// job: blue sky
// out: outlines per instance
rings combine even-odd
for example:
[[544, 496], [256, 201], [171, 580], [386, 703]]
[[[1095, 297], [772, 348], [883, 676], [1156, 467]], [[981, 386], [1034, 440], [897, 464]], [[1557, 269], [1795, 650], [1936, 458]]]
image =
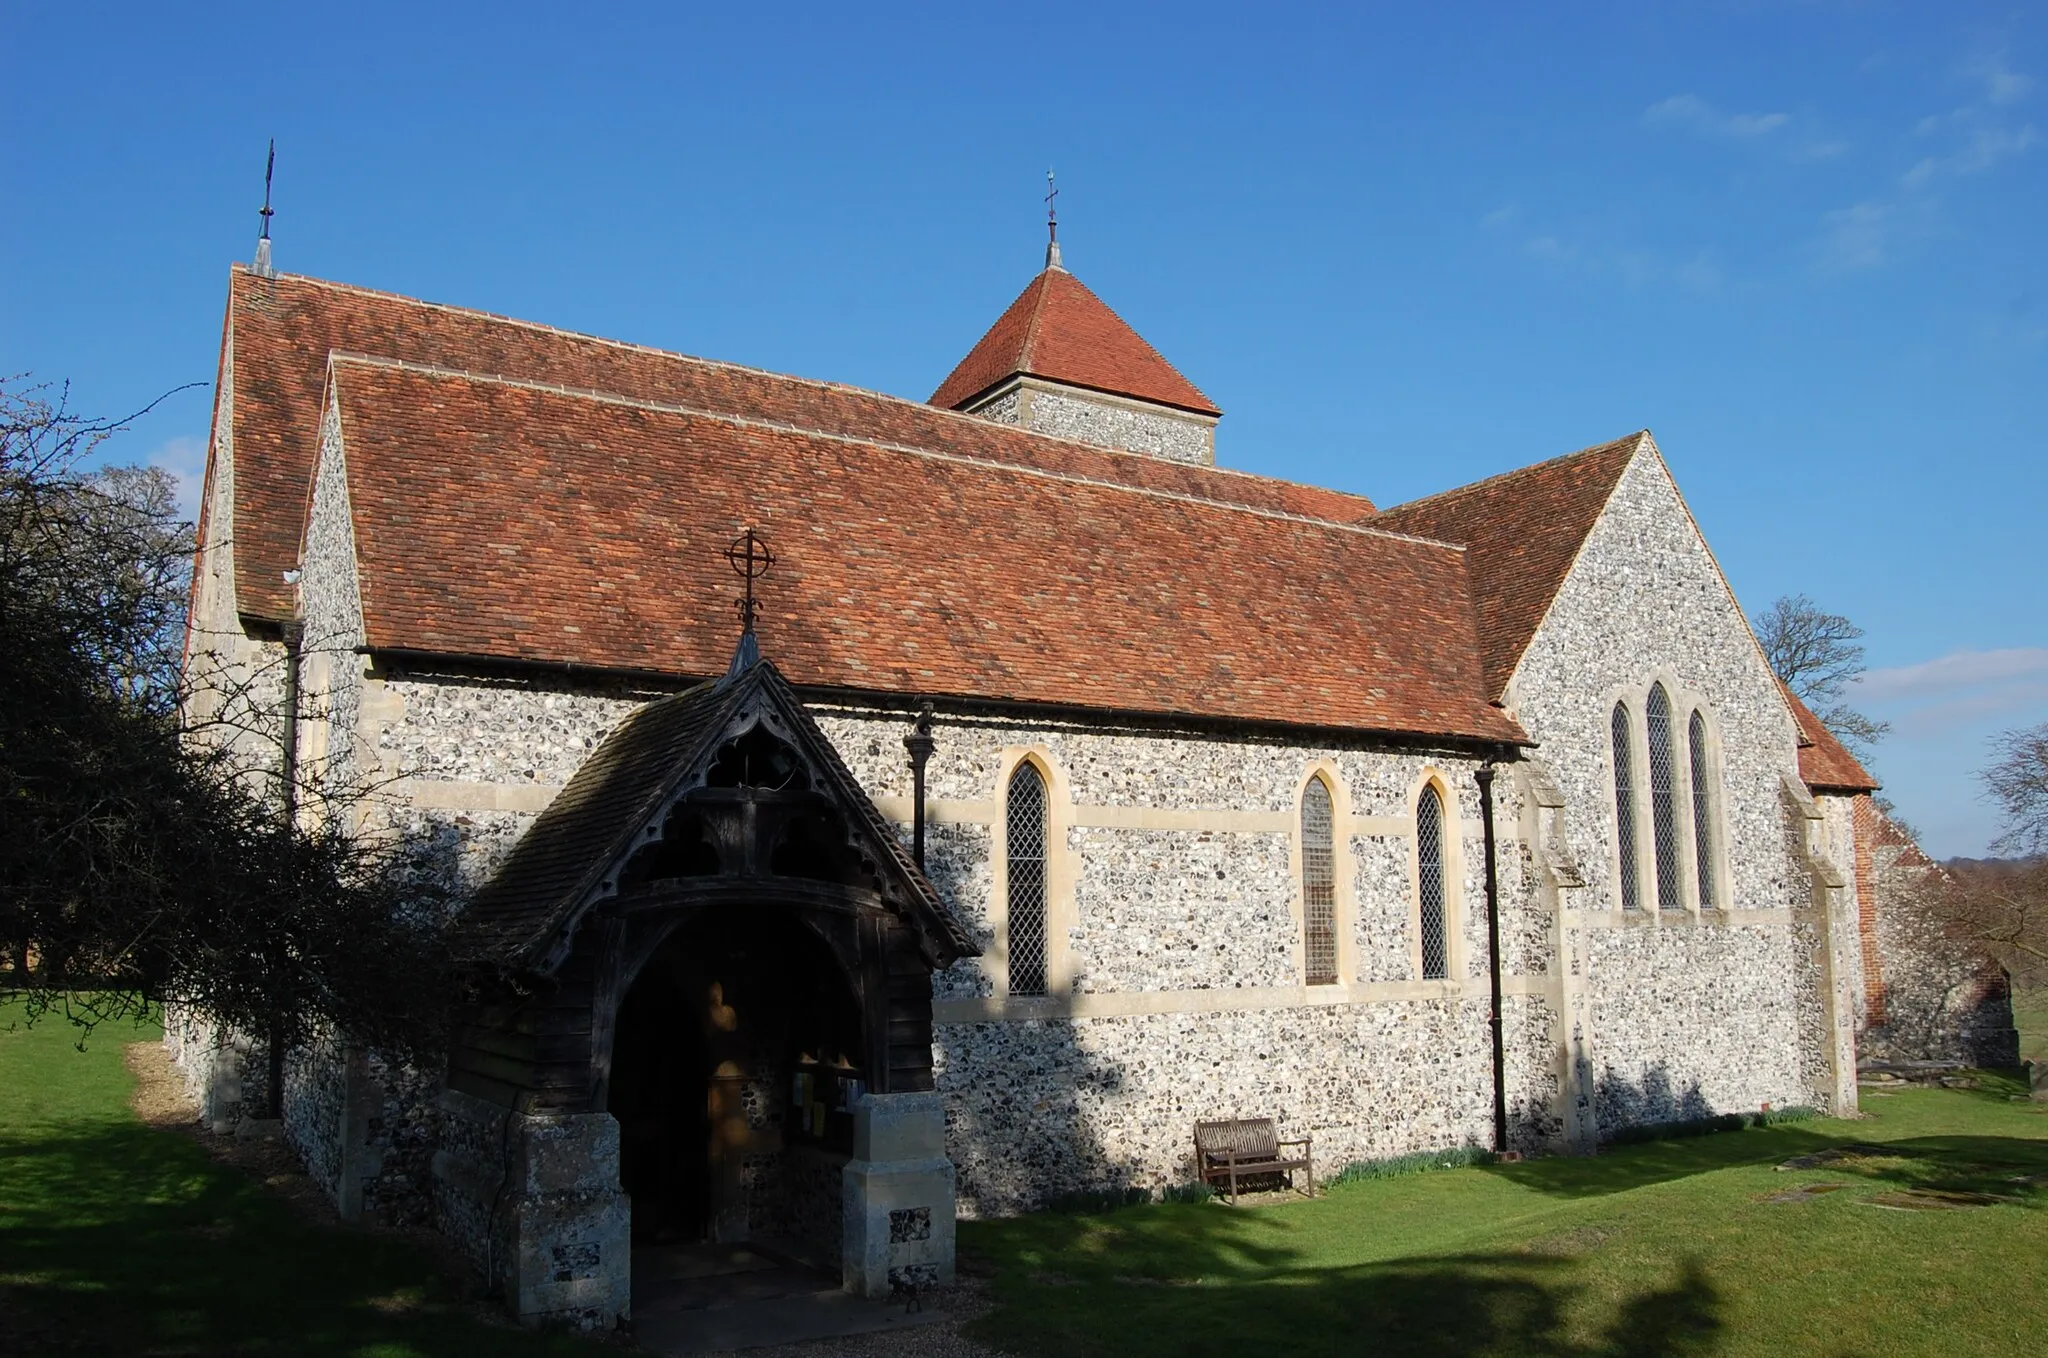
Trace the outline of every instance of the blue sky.
[[[276, 239], [279, 267], [924, 398], [1039, 265], [1044, 169], [1058, 167], [1066, 262], [1226, 409], [1218, 450], [1227, 465], [1362, 491], [1388, 504], [1650, 426], [1747, 607], [1801, 590], [1868, 629], [1867, 705], [1896, 726], [1872, 763], [1936, 854], [1979, 853], [1995, 827], [1970, 778], [1992, 731], [2048, 720], [2048, 630], [2041, 509], [2048, 500], [2048, 17], [2037, 7], [1956, 3], [1131, 7], [118, 6], [6, 2], [0, 13], [0, 151], [12, 202], [0, 219], [0, 370], [70, 379], [82, 408], [114, 413], [214, 371], [228, 262], [251, 253], [266, 137], [279, 139]], [[209, 398], [190, 392], [139, 424], [114, 453], [197, 471]]]

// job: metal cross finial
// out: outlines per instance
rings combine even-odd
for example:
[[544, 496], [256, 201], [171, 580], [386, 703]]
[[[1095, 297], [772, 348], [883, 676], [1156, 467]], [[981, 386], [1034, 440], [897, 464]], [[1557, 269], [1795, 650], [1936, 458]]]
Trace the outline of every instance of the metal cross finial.
[[1058, 194], [1053, 170], [1049, 168], [1047, 174], [1049, 191], [1044, 200], [1048, 205], [1048, 216], [1049, 238], [1052, 243], [1057, 244], [1057, 224], [1056, 201]]
[[273, 137], [270, 141], [266, 167], [264, 204], [260, 212], [262, 223], [260, 239], [269, 240], [270, 219], [274, 214], [271, 202], [275, 155], [275, 143]]
[[741, 536], [735, 539], [725, 552], [726, 558], [736, 573], [745, 579], [745, 596], [735, 606], [742, 619], [743, 633], [752, 633], [759, 607], [754, 594], [754, 581], [766, 573], [777, 561], [765, 542], [752, 527], [747, 527]]

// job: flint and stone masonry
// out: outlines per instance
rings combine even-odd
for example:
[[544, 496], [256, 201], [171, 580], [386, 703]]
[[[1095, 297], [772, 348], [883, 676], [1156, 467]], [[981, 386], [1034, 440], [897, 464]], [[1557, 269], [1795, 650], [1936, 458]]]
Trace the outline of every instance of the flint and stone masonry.
[[1016, 424], [1050, 436], [1200, 465], [1215, 465], [1216, 418], [1149, 401], [1142, 401], [1029, 377], [1017, 377], [969, 409], [972, 413], [999, 423]]
[[[934, 977], [936, 1093], [963, 1214], [1022, 1211], [1076, 1190], [1167, 1186], [1192, 1177], [1190, 1128], [1198, 1117], [1273, 1115], [1328, 1165], [1490, 1139], [1487, 959], [1475, 758], [1447, 751], [941, 714], [928, 778], [929, 876], [987, 951]], [[1569, 1148], [1635, 1122], [1854, 1096], [1828, 1059], [1829, 1004], [1810, 1002], [1830, 930], [1814, 915], [1806, 820], [1788, 811], [1783, 785], [1796, 769], [1796, 740], [1761, 659], [1655, 457], [1631, 469], [1513, 682], [1512, 703], [1548, 756], [1537, 776], [1496, 782], [1511, 1136], [1522, 1149]], [[349, 588], [320, 592], [319, 635], [333, 637], [319, 743], [390, 788], [381, 813], [437, 832], [452, 881], [478, 883], [585, 758], [650, 693], [615, 684], [404, 671], [359, 656]], [[294, 1138], [329, 1179], [399, 1219], [433, 1215], [493, 1269], [544, 1251], [572, 1218], [594, 1252], [559, 1296], [509, 1272], [498, 1279], [521, 1308], [575, 1319], [615, 1253], [613, 1159], [589, 1160], [573, 1201], [540, 1198], [486, 1235], [471, 1186], [494, 1174], [471, 1163], [490, 1140], [449, 1094], [433, 1110], [387, 1111], [383, 1124], [441, 1127], [433, 1180], [332, 1113], [297, 1120]], [[1712, 714], [1722, 788], [1726, 903], [1714, 910], [1622, 912], [1613, 896], [1612, 773], [1604, 726], [1616, 696], [1638, 698], [1653, 679]], [[1028, 757], [1049, 775], [1051, 994], [1011, 998], [1006, 986], [1002, 796], [1010, 773]], [[1340, 983], [1304, 983], [1298, 849], [1300, 792], [1315, 774], [1331, 783], [1338, 812]], [[825, 705], [814, 715], [878, 807], [908, 830], [907, 712]], [[1414, 801], [1426, 782], [1438, 787], [1457, 828], [1447, 850], [1451, 976], [1421, 979], [1416, 940]], [[320, 478], [309, 557], [339, 549], [346, 518], [328, 509], [339, 482]], [[495, 1176], [566, 1173], [557, 1167], [498, 1166]], [[845, 1263], [851, 1277], [877, 1276], [866, 1253]], [[347, 1067], [348, 1055], [324, 1053], [299, 1064]]]
[[[811, 1146], [747, 1156], [716, 1230], [805, 1238], [866, 1296], [950, 1280], [955, 1217], [1024, 1211], [1076, 1191], [1169, 1187], [1192, 1178], [1192, 1124], [1205, 1117], [1272, 1116], [1287, 1136], [1313, 1136], [1317, 1168], [1492, 1139], [1492, 1067], [1481, 765], [1505, 760], [1492, 787], [1508, 1144], [1524, 1151], [1586, 1151], [1628, 1125], [1773, 1104], [1854, 1111], [1857, 1028], [1889, 1015], [1891, 1042], [1927, 1044], [1968, 1016], [1966, 965], [1878, 920], [1878, 895], [1905, 889], [1901, 853], [1876, 860], [1850, 801], [1805, 788], [1793, 718], [1659, 453], [1643, 438], [1500, 697], [1534, 744], [1512, 752], [1399, 737], [935, 705], [937, 750], [927, 769], [925, 874], [982, 952], [932, 975], [933, 1090], [856, 1100], [850, 1155]], [[195, 670], [215, 683], [194, 716], [242, 703], [253, 768], [274, 783], [284, 749], [364, 834], [400, 826], [428, 840], [448, 885], [476, 887], [621, 722], [667, 689], [637, 680], [375, 654], [366, 644], [342, 422], [327, 409], [295, 586], [297, 630], [244, 623], [235, 603], [233, 367], [223, 384], [194, 614]], [[620, 1188], [621, 1125], [606, 1111], [536, 1114], [445, 1088], [439, 1076], [326, 1041], [288, 1055], [283, 1133], [348, 1216], [437, 1224], [524, 1319], [602, 1329], [629, 1315], [632, 1204]], [[982, 398], [981, 417], [1115, 449], [1213, 465], [1216, 417], [1020, 374]], [[1639, 861], [1621, 858], [1611, 717], [1620, 703], [1641, 751], [1651, 687], [1660, 685], [1680, 730], [1700, 714], [1713, 806], [1678, 816], [1660, 846], [1641, 773], [1631, 792]], [[845, 695], [810, 702], [811, 716], [883, 816], [911, 837], [910, 703]], [[1006, 789], [1028, 760], [1046, 787], [1044, 993], [1010, 993]], [[165, 1040], [222, 1130], [262, 1096], [262, 1047], [174, 1013]], [[1335, 981], [1309, 984], [1304, 939], [1302, 797], [1312, 778], [1328, 786], [1334, 831]], [[1425, 976], [1416, 806], [1426, 792], [1441, 799], [1445, 975]], [[780, 1093], [756, 1071], [730, 1071], [748, 1137], [768, 1131]], [[1676, 874], [1677, 900], [1653, 892], [1660, 852]], [[1642, 909], [1623, 908], [1621, 874], [1634, 873]], [[300, 659], [287, 684], [287, 634]]]

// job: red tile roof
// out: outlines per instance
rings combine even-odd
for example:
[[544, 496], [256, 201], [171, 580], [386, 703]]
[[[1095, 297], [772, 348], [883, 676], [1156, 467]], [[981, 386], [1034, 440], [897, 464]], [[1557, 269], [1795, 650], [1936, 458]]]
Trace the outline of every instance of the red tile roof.
[[1872, 792], [1882, 786], [1792, 690], [1781, 683], [1780, 687], [1793, 712], [1799, 735], [1798, 763], [1801, 778], [1813, 792]]
[[1469, 567], [1489, 696], [1500, 697], [1564, 582], [1582, 546], [1631, 460], [1650, 440], [1646, 431], [1390, 509], [1373, 521], [1380, 527], [1470, 547]]
[[734, 641], [732, 573], [720, 553], [742, 523], [761, 527], [780, 560], [764, 587], [761, 643], [794, 684], [1517, 742], [1521, 730], [1485, 698], [1461, 549], [1375, 531], [949, 451], [895, 445], [695, 408], [344, 357], [334, 360], [369, 645], [702, 676], [723, 669]]
[[242, 614], [275, 621], [288, 617], [294, 604], [282, 572], [296, 567], [310, 473], [318, 442], [319, 404], [328, 355], [336, 351], [362, 353], [606, 392], [747, 416], [825, 433], [931, 448], [1313, 518], [1362, 523], [1376, 512], [1364, 497], [1247, 474], [1071, 443], [851, 387], [784, 376], [572, 333], [483, 313], [292, 275], [264, 279], [238, 267], [231, 276], [228, 322], [235, 495], [233, 532], [238, 606]]
[[1027, 375], [1217, 416], [1222, 412], [1091, 290], [1062, 268], [1052, 267], [1035, 277], [932, 396], [932, 405], [956, 409], [1013, 376]]

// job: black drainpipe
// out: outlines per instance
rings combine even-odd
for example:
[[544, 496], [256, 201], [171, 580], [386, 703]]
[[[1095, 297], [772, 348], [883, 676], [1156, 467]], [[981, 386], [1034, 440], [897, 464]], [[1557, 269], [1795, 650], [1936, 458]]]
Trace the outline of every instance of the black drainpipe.
[[1498, 1154], [1508, 1151], [1502, 1007], [1502, 977], [1496, 854], [1496, 837], [1492, 798], [1492, 789], [1496, 770], [1488, 762], [1474, 773], [1479, 790], [1485, 854], [1485, 891], [1488, 928], [1491, 1009], [1489, 1021], [1492, 1057], [1494, 1149]]
[[913, 855], [916, 864], [921, 872], [925, 866], [926, 780], [926, 765], [935, 749], [935, 740], [931, 733], [933, 704], [927, 702], [922, 704], [912, 733], [904, 737], [904, 744], [910, 755], [914, 782], [913, 799]]

